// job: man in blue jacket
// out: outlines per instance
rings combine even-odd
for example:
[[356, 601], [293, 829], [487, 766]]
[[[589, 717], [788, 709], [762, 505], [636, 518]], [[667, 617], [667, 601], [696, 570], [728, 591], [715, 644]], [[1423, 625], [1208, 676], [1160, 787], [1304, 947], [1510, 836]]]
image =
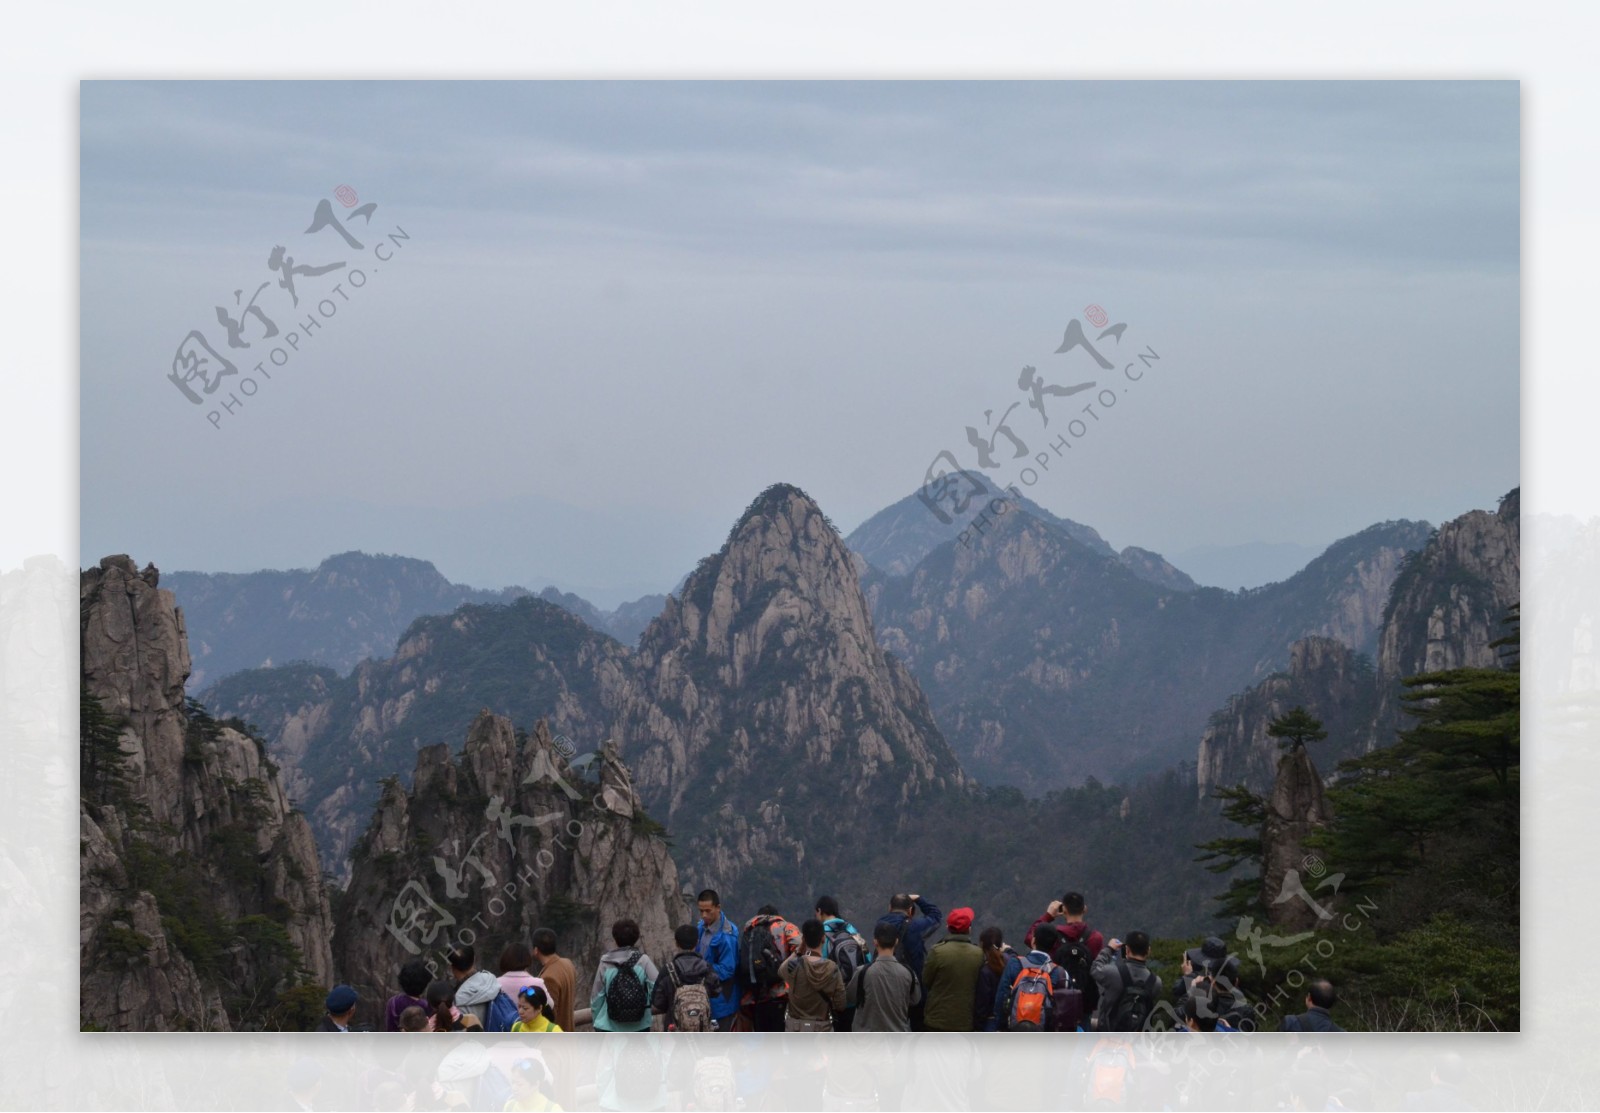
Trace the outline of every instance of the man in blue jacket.
[[925, 1031], [922, 978], [925, 960], [927, 939], [939, 929], [942, 923], [940, 909], [917, 894], [897, 894], [890, 899], [890, 911], [876, 923], [894, 926], [900, 942], [896, 946], [896, 957], [911, 970], [918, 987], [918, 1003], [912, 1007], [910, 1019], [912, 1031]]
[[1283, 1032], [1341, 1032], [1345, 1030], [1331, 1019], [1330, 1011], [1337, 1001], [1334, 985], [1325, 978], [1311, 982], [1305, 1002], [1308, 1011], [1302, 1014], [1285, 1016], [1281, 1028]]
[[715, 890], [705, 889], [698, 896], [699, 921], [697, 925], [696, 952], [712, 969], [722, 984], [722, 992], [710, 998], [711, 1016], [721, 1031], [732, 1031], [733, 1020], [739, 1009], [740, 991], [735, 975], [738, 961], [738, 927], [722, 913], [719, 895]]

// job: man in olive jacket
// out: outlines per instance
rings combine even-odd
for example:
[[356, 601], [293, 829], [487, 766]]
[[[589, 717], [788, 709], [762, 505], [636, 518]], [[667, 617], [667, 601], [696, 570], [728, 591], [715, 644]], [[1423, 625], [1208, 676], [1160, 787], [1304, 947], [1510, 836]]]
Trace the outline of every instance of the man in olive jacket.
[[971, 908], [958, 908], [949, 913], [947, 921], [948, 936], [929, 951], [923, 974], [926, 998], [924, 1021], [927, 1029], [933, 1031], [972, 1031], [974, 1000], [979, 973], [983, 964], [983, 950], [971, 941], [969, 934], [974, 915]]

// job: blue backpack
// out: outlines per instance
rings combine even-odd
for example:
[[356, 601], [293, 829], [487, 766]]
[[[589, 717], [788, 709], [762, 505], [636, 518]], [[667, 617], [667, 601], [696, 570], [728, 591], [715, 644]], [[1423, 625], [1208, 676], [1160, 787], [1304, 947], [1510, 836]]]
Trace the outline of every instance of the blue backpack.
[[491, 1032], [510, 1032], [520, 1016], [517, 1006], [510, 996], [502, 990], [489, 1005], [487, 1012], [486, 1031]]

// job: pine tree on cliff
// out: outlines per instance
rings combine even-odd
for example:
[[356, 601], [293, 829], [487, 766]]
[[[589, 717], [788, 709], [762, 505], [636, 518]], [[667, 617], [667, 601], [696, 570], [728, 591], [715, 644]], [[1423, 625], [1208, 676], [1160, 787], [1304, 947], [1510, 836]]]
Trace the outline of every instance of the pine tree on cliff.
[[1327, 737], [1327, 732], [1320, 721], [1309, 714], [1303, 706], [1296, 706], [1289, 713], [1274, 720], [1267, 728], [1268, 735], [1278, 739], [1281, 745], [1288, 749], [1303, 748], [1307, 743], [1321, 741]]
[[1519, 872], [1520, 730], [1517, 614], [1507, 616], [1513, 632], [1494, 643], [1505, 650], [1503, 668], [1459, 668], [1404, 678], [1403, 709], [1417, 721], [1392, 746], [1341, 764], [1341, 783], [1331, 793], [1338, 819], [1322, 841], [1360, 889], [1384, 889], [1401, 875], [1427, 870], [1432, 891], [1442, 900], [1467, 912], [1486, 900], [1515, 919]]
[[127, 721], [106, 711], [98, 698], [93, 695], [86, 684], [80, 684], [80, 796], [84, 802], [94, 807], [117, 806], [127, 809], [130, 804], [131, 791], [126, 754], [121, 747], [121, 732]]
[[[1221, 837], [1197, 846], [1203, 853], [1195, 859], [1213, 873], [1225, 874], [1247, 864], [1252, 868], [1232, 879], [1227, 890], [1215, 897], [1220, 906], [1219, 915], [1228, 918], [1265, 915], [1267, 911], [1262, 898], [1262, 873], [1264, 866], [1264, 845], [1263, 834], [1268, 812], [1268, 798], [1251, 791], [1242, 783], [1231, 787], [1220, 787], [1211, 795], [1222, 802], [1222, 815], [1230, 822], [1245, 829], [1245, 834]], [[1268, 724], [1267, 733], [1291, 752], [1327, 737], [1323, 724], [1300, 705]]]

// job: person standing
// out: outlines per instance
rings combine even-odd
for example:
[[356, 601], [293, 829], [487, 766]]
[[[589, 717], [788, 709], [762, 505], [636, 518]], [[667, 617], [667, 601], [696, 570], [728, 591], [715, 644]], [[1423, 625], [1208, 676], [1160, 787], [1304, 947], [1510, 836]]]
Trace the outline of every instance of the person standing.
[[326, 1013], [315, 1030], [321, 1032], [348, 1032], [358, 1001], [358, 996], [355, 990], [347, 985], [338, 985], [328, 994], [325, 1000]]
[[1001, 1027], [1009, 1031], [1048, 1031], [1075, 1030], [1081, 1018], [1081, 996], [1073, 1001], [1074, 1007], [1069, 1011], [1066, 1006], [1070, 983], [1067, 973], [1050, 958], [1060, 939], [1054, 927], [1040, 923], [1032, 932], [1033, 948], [1026, 954], [1008, 958], [997, 989], [994, 1011]]
[[[782, 963], [798, 951], [800, 944], [800, 933], [796, 926], [784, 918], [772, 904], [766, 904], [740, 930], [741, 953], [739, 975], [741, 986], [741, 1010], [753, 1031], [784, 1032], [788, 989], [781, 975]], [[767, 939], [760, 935], [763, 931], [768, 933]]]
[[487, 1028], [489, 1006], [501, 992], [499, 980], [491, 972], [477, 968], [475, 948], [470, 945], [460, 944], [450, 950], [447, 956], [452, 978], [458, 983], [453, 1005], [464, 1013], [470, 1013], [482, 1027]]
[[541, 985], [527, 985], [515, 997], [519, 1018], [512, 1026], [511, 1031], [515, 1033], [559, 1033], [563, 1031], [555, 1020], [546, 989]]
[[[696, 951], [697, 933], [693, 925], [683, 924], [675, 930], [674, 940], [678, 950], [668, 961], [662, 976], [657, 981], [652, 1000], [652, 1012], [662, 1017], [668, 1031], [711, 1031], [710, 1001], [720, 993], [721, 985], [717, 975]], [[700, 987], [697, 994], [692, 987]]]
[[874, 929], [875, 958], [856, 972], [847, 991], [847, 998], [855, 1007], [854, 1032], [910, 1032], [912, 1009], [921, 1004], [921, 986], [909, 967], [896, 959], [896, 948], [901, 942], [901, 929], [884, 919]]
[[591, 989], [591, 1005], [594, 1030], [599, 1031], [628, 1032], [647, 1031], [651, 1025], [650, 999], [659, 973], [653, 962], [638, 946], [640, 931], [635, 920], [624, 918], [613, 923], [612, 935], [616, 947], [602, 956]]
[[918, 999], [911, 1012], [912, 1030], [923, 1030], [922, 977], [926, 954], [926, 940], [941, 927], [941, 914], [938, 907], [918, 894], [897, 894], [891, 898], [889, 912], [878, 921], [878, 926], [891, 925], [896, 932], [897, 942], [895, 952], [901, 964], [910, 970], [918, 985]]
[[571, 960], [559, 954], [556, 933], [549, 928], [539, 928], [532, 937], [537, 961], [543, 964], [540, 974], [550, 995], [552, 1007], [558, 1024], [567, 1032], [575, 1031], [575, 1008], [577, 977], [575, 968]]
[[738, 929], [721, 910], [719, 893], [709, 888], [702, 891], [697, 898], [698, 914], [696, 951], [718, 977], [722, 991], [711, 999], [712, 1016], [722, 1031], [732, 1031], [734, 1015], [739, 1011], [740, 995], [736, 977], [739, 937]]
[[537, 985], [547, 989], [541, 978], [531, 973], [535, 962], [534, 951], [525, 943], [518, 941], [509, 944], [501, 951], [498, 964], [500, 971], [497, 981], [502, 991], [515, 1002], [521, 990], [530, 986]]
[[1094, 961], [1092, 975], [1100, 990], [1096, 1022], [1097, 1030], [1104, 1032], [1142, 1031], [1152, 1018], [1161, 993], [1161, 978], [1148, 968], [1149, 938], [1144, 931], [1132, 931], [1125, 942], [1111, 939]]
[[825, 940], [823, 922], [814, 918], [801, 924], [799, 949], [779, 969], [788, 989], [788, 1011], [784, 1028], [791, 1032], [832, 1032], [832, 1015], [843, 1009], [846, 999], [845, 986], [836, 962], [822, 955]]
[[[857, 969], [865, 965], [869, 957], [867, 942], [853, 924], [843, 918], [837, 898], [824, 894], [816, 899], [815, 917], [823, 923], [824, 931], [823, 957], [831, 959], [838, 965], [842, 981], [848, 986]], [[853, 1027], [854, 1007], [850, 1004], [848, 998], [843, 1009], [835, 1011], [832, 1020], [834, 1031], [849, 1032]]]
[[1280, 1030], [1287, 1032], [1341, 1032], [1346, 1031], [1333, 1020], [1330, 1013], [1337, 1001], [1334, 987], [1329, 979], [1324, 978], [1311, 982], [1305, 1002], [1307, 1011], [1302, 1014], [1285, 1016]]
[[398, 979], [401, 992], [389, 998], [386, 1004], [384, 1030], [392, 1032], [400, 1030], [399, 1017], [404, 1010], [413, 1006], [424, 1007], [426, 1003], [424, 998], [431, 976], [423, 959], [411, 959], [400, 967]]
[[1001, 980], [1008, 963], [1015, 955], [1015, 951], [1004, 942], [1002, 928], [989, 925], [980, 935], [983, 963], [978, 975], [974, 1004], [973, 1027], [975, 1031], [996, 1031], [1001, 1025], [995, 1013], [995, 1005]]
[[969, 933], [974, 917], [972, 908], [957, 908], [949, 914], [946, 921], [948, 936], [930, 950], [924, 966], [923, 980], [926, 996], [924, 1023], [929, 1031], [973, 1031], [974, 1006], [978, 977], [984, 961], [983, 950], [972, 942]]
[[1040, 926], [1054, 926], [1059, 934], [1059, 942], [1054, 951], [1053, 960], [1065, 969], [1073, 989], [1081, 993], [1083, 1014], [1086, 1018], [1093, 1015], [1098, 1006], [1099, 988], [1092, 975], [1093, 964], [1103, 948], [1104, 939], [1101, 933], [1092, 929], [1086, 921], [1087, 903], [1083, 894], [1070, 890], [1058, 901], [1052, 903], [1034, 924], [1025, 940], [1028, 946], [1035, 947], [1031, 934]]

